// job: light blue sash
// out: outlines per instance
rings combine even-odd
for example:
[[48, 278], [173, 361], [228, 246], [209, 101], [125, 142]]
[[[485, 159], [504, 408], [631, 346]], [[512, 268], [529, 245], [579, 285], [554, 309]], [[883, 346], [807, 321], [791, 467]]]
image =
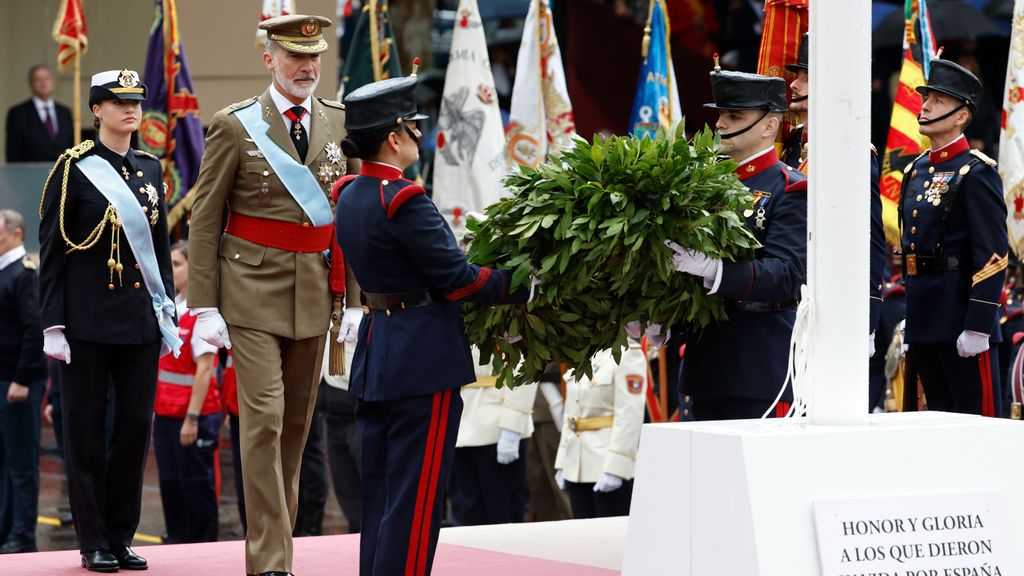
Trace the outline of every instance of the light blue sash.
[[288, 191], [309, 218], [314, 226], [323, 226], [332, 224], [334, 219], [332, 210], [325, 194], [319, 183], [307, 167], [299, 163], [267, 136], [266, 132], [270, 126], [262, 117], [261, 108], [257, 105], [251, 105], [234, 112], [241, 124], [258, 148], [262, 151], [264, 156]]
[[163, 340], [161, 356], [171, 351], [178, 358], [182, 344], [178, 334], [178, 330], [174, 323], [175, 305], [165, 292], [155, 252], [149, 220], [125, 181], [107, 161], [95, 155], [91, 155], [77, 162], [78, 168], [116, 209], [129, 245], [139, 265], [147, 290], [151, 296], [153, 309]]

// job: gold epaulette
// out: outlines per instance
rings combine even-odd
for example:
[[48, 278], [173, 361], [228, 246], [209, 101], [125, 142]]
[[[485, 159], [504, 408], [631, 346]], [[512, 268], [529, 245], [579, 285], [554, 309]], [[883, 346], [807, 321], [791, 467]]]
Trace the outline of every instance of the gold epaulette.
[[324, 99], [324, 98], [317, 97], [317, 100], [321, 103], [327, 106], [343, 110], [345, 110], [345, 107], [343, 103], [337, 101]]
[[71, 148], [65, 151], [62, 156], [79, 159], [95, 147], [95, 142], [92, 140], [86, 140]]
[[138, 156], [146, 157], [159, 162], [160, 160], [159, 158], [152, 154], [143, 150], [135, 149], [134, 153]]
[[37, 270], [37, 264], [27, 255], [22, 258], [21, 262], [24, 268], [28, 270]]
[[918, 156], [913, 160], [905, 166], [904, 171], [905, 174], [910, 172], [913, 168], [917, 161], [929, 154], [931, 150], [929, 148], [924, 151]]
[[259, 96], [253, 96], [246, 99], [232, 104], [227, 107], [227, 111], [231, 113], [249, 106], [256, 102]]
[[970, 154], [981, 160], [985, 164], [993, 168], [997, 166], [997, 162], [988, 156], [976, 149], [971, 149]]

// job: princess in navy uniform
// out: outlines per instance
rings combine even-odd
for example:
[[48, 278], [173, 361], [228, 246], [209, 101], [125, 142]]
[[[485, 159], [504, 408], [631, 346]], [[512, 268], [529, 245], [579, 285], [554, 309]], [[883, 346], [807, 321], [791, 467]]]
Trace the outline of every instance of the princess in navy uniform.
[[[62, 153], [45, 184], [40, 211], [41, 266], [40, 271], [41, 315], [46, 355], [61, 361], [63, 419], [70, 501], [84, 567], [94, 571], [143, 570], [148, 563], [130, 549], [140, 517], [144, 465], [149, 442], [160, 355], [181, 349], [175, 322], [171, 263], [161, 164], [156, 157], [130, 147], [131, 136], [139, 127], [146, 90], [135, 70], [114, 70], [93, 75], [89, 99], [99, 136]], [[108, 446], [103, 440], [108, 386], [114, 387], [114, 430]]]

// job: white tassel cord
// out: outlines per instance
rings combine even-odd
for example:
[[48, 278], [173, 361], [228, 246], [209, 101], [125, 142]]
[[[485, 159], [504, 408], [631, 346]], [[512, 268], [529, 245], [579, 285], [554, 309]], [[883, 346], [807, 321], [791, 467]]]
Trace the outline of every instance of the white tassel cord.
[[787, 387], [792, 383], [793, 395], [793, 403], [785, 417], [790, 418], [807, 415], [810, 393], [809, 378], [807, 372], [810, 361], [815, 322], [815, 305], [813, 297], [807, 285], [802, 285], [801, 290], [801, 300], [797, 310], [795, 322], [790, 341], [790, 353], [788, 361], [786, 378], [773, 403], [762, 416], [762, 420], [773, 414]]

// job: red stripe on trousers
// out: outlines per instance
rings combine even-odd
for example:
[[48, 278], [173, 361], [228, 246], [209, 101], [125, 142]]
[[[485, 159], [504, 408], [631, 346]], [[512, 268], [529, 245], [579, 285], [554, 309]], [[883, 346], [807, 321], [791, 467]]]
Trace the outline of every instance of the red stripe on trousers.
[[979, 369], [981, 378], [982, 394], [982, 416], [995, 417], [994, 404], [994, 399], [991, 370], [990, 351], [984, 351], [979, 356]]
[[425, 513], [421, 528], [420, 544], [414, 574], [419, 575], [426, 574], [429, 545], [430, 531], [432, 523], [432, 513], [435, 507], [435, 502], [439, 480], [440, 465], [443, 460], [443, 453], [452, 393], [452, 389], [443, 393], [441, 413], [441, 418], [435, 442], [433, 464], [429, 485], [428, 495], [425, 503]]
[[417, 491], [417, 494], [406, 562], [406, 576], [413, 576], [419, 544], [420, 526], [422, 521], [423, 503], [426, 496], [429, 480], [428, 476], [433, 467], [434, 452], [433, 451], [440, 413], [441, 401], [441, 393], [434, 393], [431, 418], [428, 428], [428, 433]]
[[780, 402], [776, 405], [775, 418], [782, 418], [786, 417], [790, 410], [791, 403], [785, 402]]

